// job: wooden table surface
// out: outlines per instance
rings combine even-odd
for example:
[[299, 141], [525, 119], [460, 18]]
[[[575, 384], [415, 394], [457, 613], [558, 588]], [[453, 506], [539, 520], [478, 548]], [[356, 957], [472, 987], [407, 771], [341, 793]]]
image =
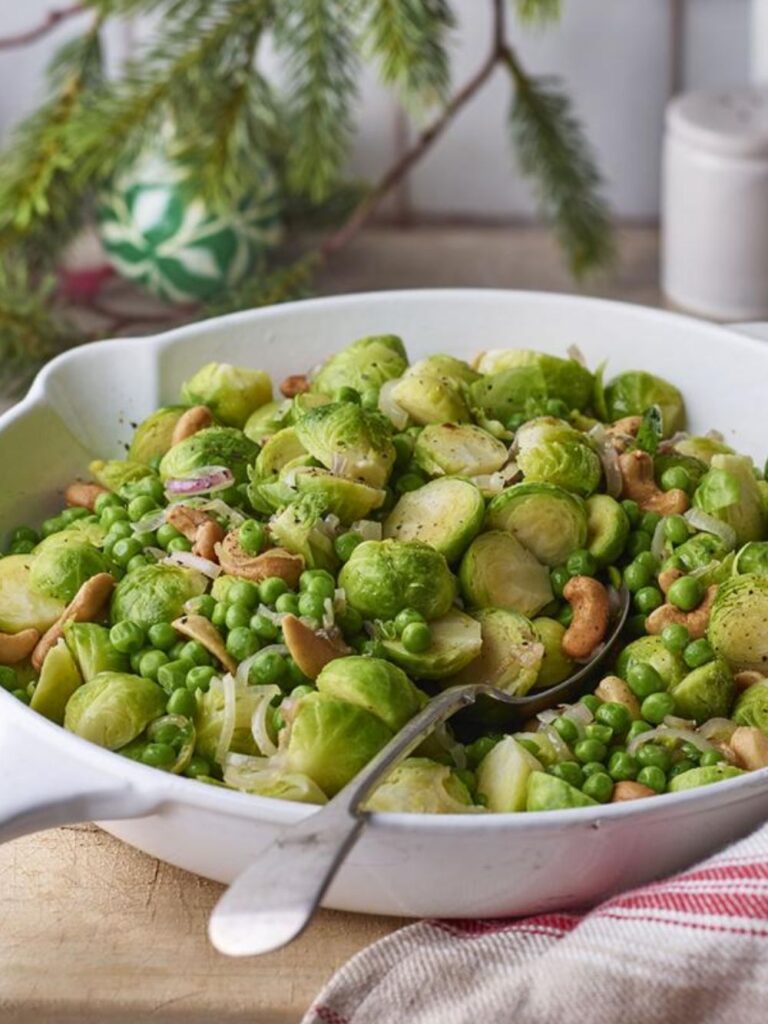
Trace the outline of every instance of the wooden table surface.
[[[124, 845], [89, 824], [59, 829], [18, 840], [0, 848], [0, 1016], [1, 1024], [137, 1024], [147, 1020], [159, 1024], [296, 1024], [330, 974], [358, 950], [403, 924], [403, 920], [323, 911], [301, 939], [280, 953], [245, 961], [232, 961], [215, 953], [206, 941], [206, 919], [222, 887], [162, 863]], [[405, 287], [446, 286], [485, 286], [574, 291], [550, 238], [535, 228], [423, 227], [404, 230], [372, 228], [337, 259], [318, 285], [326, 293]], [[649, 228], [631, 228], [620, 233], [621, 262], [613, 279], [594, 283], [586, 292], [654, 305], [660, 304], [656, 232]]]

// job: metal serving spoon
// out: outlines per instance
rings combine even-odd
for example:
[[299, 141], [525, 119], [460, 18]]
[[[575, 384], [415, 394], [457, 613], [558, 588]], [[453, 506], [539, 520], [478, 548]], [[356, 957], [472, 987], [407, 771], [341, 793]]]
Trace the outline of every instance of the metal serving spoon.
[[291, 942], [306, 928], [333, 878], [361, 832], [367, 816], [361, 807], [381, 780], [437, 727], [460, 709], [472, 705], [481, 694], [506, 704], [522, 720], [579, 695], [585, 680], [609, 654], [628, 616], [629, 592], [622, 587], [609, 634], [599, 653], [569, 678], [556, 685], [524, 697], [516, 697], [483, 682], [454, 686], [438, 694], [326, 805], [298, 823], [287, 827], [258, 854], [252, 864], [235, 880], [213, 910], [208, 927], [211, 942], [219, 952], [235, 957], [271, 952]]

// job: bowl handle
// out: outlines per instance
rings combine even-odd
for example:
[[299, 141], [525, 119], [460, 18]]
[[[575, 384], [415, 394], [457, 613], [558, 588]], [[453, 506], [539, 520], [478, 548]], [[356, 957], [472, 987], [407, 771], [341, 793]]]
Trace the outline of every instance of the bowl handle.
[[0, 843], [48, 828], [94, 820], [108, 820], [143, 816], [156, 810], [162, 798], [157, 792], [144, 792], [125, 779], [107, 774], [79, 761], [49, 745], [36, 742], [24, 731], [6, 723], [0, 730]]

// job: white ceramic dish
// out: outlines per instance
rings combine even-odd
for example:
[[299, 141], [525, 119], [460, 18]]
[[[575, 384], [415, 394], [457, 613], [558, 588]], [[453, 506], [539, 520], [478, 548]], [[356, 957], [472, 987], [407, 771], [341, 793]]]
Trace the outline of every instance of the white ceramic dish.
[[[413, 358], [439, 350], [466, 357], [483, 348], [524, 345], [563, 354], [569, 344], [578, 343], [592, 366], [609, 358], [611, 371], [645, 367], [677, 382], [686, 394], [693, 429], [721, 428], [743, 450], [762, 460], [766, 453], [762, 410], [768, 373], [768, 347], [722, 328], [652, 310], [574, 297], [494, 291], [419, 291], [321, 299], [232, 316], [140, 340], [118, 340], [76, 350], [57, 359], [40, 375], [26, 400], [0, 420], [0, 528], [39, 520], [61, 502], [60, 491], [97, 454], [118, 456], [134, 422], [177, 393], [180, 382], [201, 363], [215, 358], [265, 368], [276, 377], [304, 370], [341, 345], [367, 333], [401, 333]], [[585, 905], [617, 890], [684, 866], [763, 822], [768, 810], [768, 769], [714, 786], [646, 801], [588, 809], [533, 814], [469, 816], [375, 815], [326, 896], [326, 906], [357, 911], [420, 916], [498, 916]], [[90, 745], [40, 717], [0, 689], [0, 840], [67, 822], [98, 819], [112, 834], [166, 861], [222, 882], [233, 880], [278, 827], [313, 812], [306, 806], [229, 792], [158, 772]]]

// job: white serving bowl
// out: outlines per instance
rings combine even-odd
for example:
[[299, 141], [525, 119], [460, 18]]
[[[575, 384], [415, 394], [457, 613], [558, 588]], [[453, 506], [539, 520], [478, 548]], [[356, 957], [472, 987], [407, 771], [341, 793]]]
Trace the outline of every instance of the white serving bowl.
[[[156, 337], [112, 341], [75, 350], [54, 360], [38, 378], [26, 400], [0, 419], [0, 527], [39, 521], [61, 504], [61, 491], [96, 456], [120, 456], [135, 424], [158, 405], [176, 399], [181, 381], [207, 360], [222, 360], [265, 369], [276, 379], [306, 369], [353, 339], [371, 333], [399, 333], [413, 359], [440, 351], [467, 357], [486, 347], [533, 347], [561, 355], [575, 342], [593, 367], [608, 358], [610, 372], [643, 367], [675, 381], [685, 393], [693, 430], [722, 429], [728, 440], [761, 461], [765, 454], [763, 406], [768, 373], [768, 347], [726, 329], [649, 309], [574, 297], [516, 292], [451, 290], [383, 293], [322, 299], [250, 312], [185, 327]], [[716, 785], [655, 799], [578, 810], [480, 816], [375, 814], [327, 894], [325, 906], [356, 911], [418, 916], [492, 917], [587, 905], [612, 892], [680, 868], [762, 823], [768, 808], [768, 769]], [[100, 749], [54, 726], [0, 689], [0, 841], [57, 824], [95, 819], [118, 838], [170, 863], [222, 882], [231, 881], [278, 828], [313, 812], [308, 806], [231, 792], [153, 770]]]

